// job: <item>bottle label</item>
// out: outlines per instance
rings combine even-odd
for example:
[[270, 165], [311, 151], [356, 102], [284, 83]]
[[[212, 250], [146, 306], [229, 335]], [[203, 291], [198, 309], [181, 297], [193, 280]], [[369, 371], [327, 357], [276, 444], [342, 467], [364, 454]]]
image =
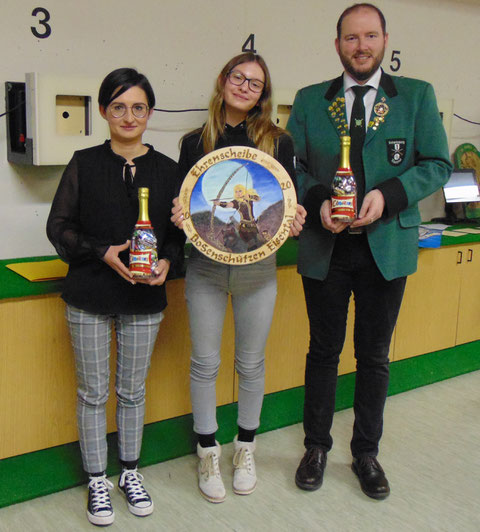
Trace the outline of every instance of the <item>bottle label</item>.
[[134, 274], [134, 278], [143, 278], [155, 276], [153, 271], [157, 265], [158, 259], [156, 250], [152, 250], [134, 251], [130, 251], [130, 255], [129, 270]]
[[340, 196], [332, 196], [331, 200], [332, 204], [331, 211], [331, 218], [336, 220], [345, 221], [351, 221], [355, 220], [356, 216], [356, 195], [344, 195]]
[[132, 236], [130, 248], [129, 269], [133, 274], [133, 278], [149, 278], [155, 276], [154, 271], [158, 264], [157, 241], [152, 227], [149, 222], [137, 222]]

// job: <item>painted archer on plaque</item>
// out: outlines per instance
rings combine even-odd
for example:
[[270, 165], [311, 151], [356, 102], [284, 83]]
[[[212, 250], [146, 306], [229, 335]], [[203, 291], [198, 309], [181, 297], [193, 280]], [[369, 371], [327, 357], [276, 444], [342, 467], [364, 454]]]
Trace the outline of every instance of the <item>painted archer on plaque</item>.
[[271, 156], [257, 149], [243, 146], [234, 146], [216, 150], [206, 155], [193, 166], [184, 180], [179, 197], [183, 210], [185, 220], [183, 226], [186, 235], [197, 249], [210, 258], [219, 262], [238, 265], [256, 262], [267, 257], [279, 249], [288, 238], [291, 223], [294, 219], [296, 210], [296, 195], [292, 180], [281, 164]]

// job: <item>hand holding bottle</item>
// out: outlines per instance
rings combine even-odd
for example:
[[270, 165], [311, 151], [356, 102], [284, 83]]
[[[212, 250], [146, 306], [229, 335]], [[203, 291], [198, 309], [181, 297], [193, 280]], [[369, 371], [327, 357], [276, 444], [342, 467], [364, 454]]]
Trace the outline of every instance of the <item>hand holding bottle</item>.
[[157, 266], [154, 271], [155, 276], [153, 277], [142, 279], [137, 279], [136, 282], [142, 284], [147, 284], [151, 286], [156, 286], [164, 284], [170, 268], [170, 261], [167, 259], [159, 259]]
[[133, 275], [120, 259], [119, 254], [123, 251], [129, 248], [130, 244], [130, 240], [127, 240], [124, 244], [120, 245], [110, 245], [102, 259], [106, 264], [116, 271], [119, 275], [132, 284], [135, 284], [135, 282], [132, 278]]
[[320, 214], [321, 222], [324, 228], [329, 231], [333, 233], [339, 233], [345, 229], [350, 225], [349, 223], [341, 220], [336, 219], [332, 219], [331, 214], [331, 200], [325, 200], [322, 204], [320, 210]]
[[359, 227], [372, 224], [382, 216], [385, 205], [385, 200], [381, 190], [375, 189], [367, 193], [363, 201], [359, 216], [351, 225], [352, 228]]

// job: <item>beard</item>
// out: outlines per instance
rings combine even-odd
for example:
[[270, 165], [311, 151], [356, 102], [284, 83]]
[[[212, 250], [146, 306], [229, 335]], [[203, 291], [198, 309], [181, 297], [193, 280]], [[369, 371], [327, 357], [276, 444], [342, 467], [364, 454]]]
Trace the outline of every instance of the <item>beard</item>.
[[379, 68], [384, 56], [385, 48], [384, 46], [380, 53], [375, 56], [372, 55], [373, 61], [372, 67], [367, 70], [357, 70], [353, 65], [350, 59], [344, 55], [340, 49], [339, 56], [342, 64], [346, 72], [353, 78], [357, 81], [365, 81], [369, 79], [377, 70]]

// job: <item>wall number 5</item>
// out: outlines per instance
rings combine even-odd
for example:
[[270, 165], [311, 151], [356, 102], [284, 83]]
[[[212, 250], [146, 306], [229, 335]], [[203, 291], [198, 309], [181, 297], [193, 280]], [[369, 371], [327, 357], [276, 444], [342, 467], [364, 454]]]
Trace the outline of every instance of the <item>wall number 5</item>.
[[38, 24], [43, 27], [43, 31], [39, 32], [34, 26], [31, 26], [31, 30], [34, 36], [40, 39], [48, 38], [52, 33], [51, 26], [47, 23], [50, 19], [50, 15], [47, 9], [40, 7], [36, 7], [32, 12], [32, 16], [35, 17], [42, 14], [44, 18], [38, 19]]
[[401, 52], [397, 50], [393, 50], [392, 52], [391, 59], [390, 70], [394, 72], [396, 72], [400, 69], [401, 65], [401, 63], [399, 56]]

